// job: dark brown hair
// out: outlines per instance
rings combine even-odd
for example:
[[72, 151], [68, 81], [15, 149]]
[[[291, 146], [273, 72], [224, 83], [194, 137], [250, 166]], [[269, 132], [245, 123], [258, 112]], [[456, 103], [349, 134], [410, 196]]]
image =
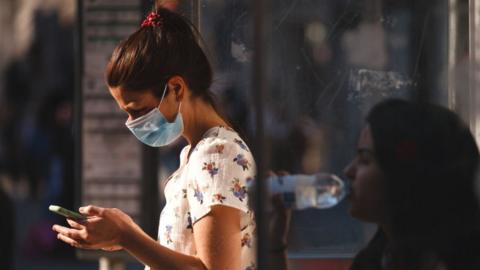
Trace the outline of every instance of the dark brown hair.
[[212, 68], [204, 52], [198, 43], [201, 39], [197, 29], [187, 19], [180, 15], [163, 8], [159, 8], [155, 11], [161, 21], [161, 25], [153, 25], [142, 27], [117, 46], [112, 55], [106, 71], [106, 82], [111, 87], [119, 87], [128, 91], [136, 91], [153, 90], [157, 96], [161, 95], [165, 84], [170, 77], [178, 75], [183, 78], [192, 92], [194, 97], [200, 97], [216, 108], [213, 96], [209, 89], [212, 82]]
[[[429, 265], [432, 260], [443, 263], [451, 270], [480, 269], [480, 208], [475, 193], [475, 178], [480, 158], [479, 151], [474, 138], [469, 129], [456, 114], [440, 106], [424, 103], [415, 103], [393, 99], [381, 102], [372, 109], [367, 117], [373, 140], [375, 157], [385, 177], [390, 236], [388, 243], [392, 259], [393, 269], [432, 269]], [[362, 252], [364, 259], [372, 258], [367, 253], [380, 260], [386, 246], [383, 240], [367, 247], [368, 252]], [[383, 237], [380, 232], [378, 240]]]

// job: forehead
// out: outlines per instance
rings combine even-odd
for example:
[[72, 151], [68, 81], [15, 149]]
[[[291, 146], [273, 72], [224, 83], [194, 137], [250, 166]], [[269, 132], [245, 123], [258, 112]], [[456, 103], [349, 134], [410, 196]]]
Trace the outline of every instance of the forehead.
[[121, 107], [124, 107], [130, 104], [142, 103], [155, 101], [156, 97], [153, 95], [152, 91], [147, 90], [141, 91], [131, 91], [125, 90], [119, 87], [109, 87], [109, 90], [111, 94], [117, 102]]

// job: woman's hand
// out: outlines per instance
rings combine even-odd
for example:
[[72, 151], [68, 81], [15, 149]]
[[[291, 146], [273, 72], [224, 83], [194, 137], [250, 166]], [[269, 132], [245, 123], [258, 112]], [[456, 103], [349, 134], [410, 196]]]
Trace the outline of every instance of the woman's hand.
[[[272, 213], [269, 219], [269, 224], [270, 246], [273, 251], [285, 251], [287, 247], [287, 241], [292, 211], [291, 209], [286, 207], [284, 203], [281, 195], [277, 194], [271, 196]], [[283, 176], [290, 174], [286, 171], [279, 171], [275, 173], [270, 170], [267, 174], [269, 177], [278, 175], [279, 176]]]
[[115, 208], [103, 208], [95, 206], [86, 206], [79, 209], [80, 212], [88, 217], [85, 221], [76, 221], [68, 219], [67, 220], [71, 228], [58, 225], [54, 225], [52, 229], [58, 233], [57, 238], [74, 247], [88, 249], [102, 249], [108, 251], [121, 250], [126, 237], [137, 230], [142, 230], [133, 221], [129, 216], [120, 210]]
[[[287, 270], [288, 266], [286, 253], [288, 244], [288, 235], [292, 211], [290, 208], [286, 207], [280, 194], [274, 194], [270, 199], [272, 207], [272, 211], [269, 217], [269, 234], [270, 256], [270, 263], [271, 269]], [[289, 175], [287, 171], [282, 171], [275, 173], [271, 171], [266, 174], [272, 176], [278, 175], [280, 176]]]

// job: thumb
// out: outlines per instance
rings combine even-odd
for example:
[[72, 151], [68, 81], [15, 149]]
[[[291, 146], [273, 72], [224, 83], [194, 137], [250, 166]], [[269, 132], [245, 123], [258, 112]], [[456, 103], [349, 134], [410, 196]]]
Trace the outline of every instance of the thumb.
[[90, 216], [102, 216], [104, 209], [105, 208], [98, 207], [93, 205], [89, 205], [87, 206], [81, 207], [79, 208], [79, 212], [85, 215]]

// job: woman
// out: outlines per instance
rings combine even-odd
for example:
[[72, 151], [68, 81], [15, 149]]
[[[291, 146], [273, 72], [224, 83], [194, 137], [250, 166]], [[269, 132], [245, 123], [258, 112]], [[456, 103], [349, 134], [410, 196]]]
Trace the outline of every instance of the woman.
[[361, 133], [355, 158], [345, 170], [345, 174], [351, 179], [353, 190], [350, 196], [351, 207], [350, 214], [357, 219], [378, 224], [378, 232], [368, 246], [357, 255], [351, 267], [352, 270], [365, 269], [430, 269], [428, 270], [480, 269], [480, 209], [474, 193], [475, 174], [479, 158], [478, 148], [470, 131], [454, 113], [438, 106], [426, 104], [416, 104], [398, 100], [389, 100], [376, 105], [370, 112], [367, 118], [367, 124]]
[[80, 223], [68, 219], [71, 228], [55, 225], [53, 229], [57, 232], [60, 240], [79, 248], [113, 250], [124, 249], [152, 269], [254, 269], [254, 221], [252, 213], [247, 206], [246, 181], [255, 176], [255, 163], [250, 151], [244, 142], [216, 110], [209, 88], [212, 80], [212, 70], [207, 58], [197, 42], [199, 38], [198, 33], [186, 19], [166, 9], [160, 8], [148, 15], [140, 28], [116, 48], [107, 67], [106, 77], [110, 92], [118, 104], [129, 115], [126, 125], [139, 140], [151, 146], [158, 147], [170, 144], [182, 135], [189, 143], [180, 153], [180, 168], [167, 179], [165, 190], [166, 204], [161, 214], [157, 242], [149, 237], [123, 211], [92, 206], [81, 207], [80, 212], [88, 216], [87, 221]]
[[[467, 270], [480, 269], [480, 208], [474, 192], [475, 176], [479, 159], [479, 152], [474, 139], [469, 130], [455, 114], [442, 107], [423, 103], [417, 104], [400, 100], [387, 100], [376, 105], [368, 114], [366, 124], [360, 135], [356, 156], [345, 170], [345, 175], [351, 180], [352, 191], [349, 198], [351, 204], [349, 212], [354, 218], [379, 225], [378, 231], [366, 248], [360, 251], [354, 259], [349, 270]], [[278, 269], [286, 269], [285, 245], [276, 239], [286, 239], [276, 237], [273, 241], [274, 248], [271, 254]], [[280, 235], [285, 235], [289, 223], [274, 221], [274, 230]], [[276, 217], [288, 218], [288, 210], [275, 203]]]

